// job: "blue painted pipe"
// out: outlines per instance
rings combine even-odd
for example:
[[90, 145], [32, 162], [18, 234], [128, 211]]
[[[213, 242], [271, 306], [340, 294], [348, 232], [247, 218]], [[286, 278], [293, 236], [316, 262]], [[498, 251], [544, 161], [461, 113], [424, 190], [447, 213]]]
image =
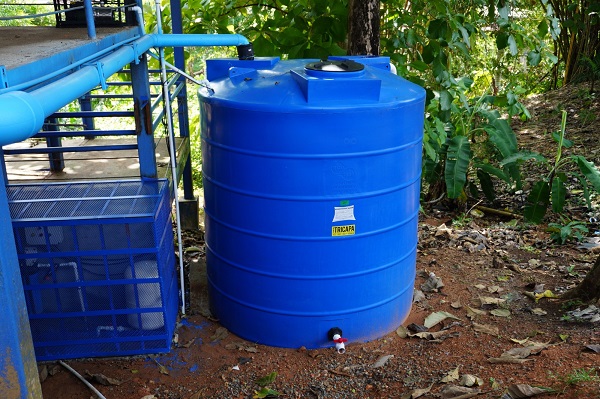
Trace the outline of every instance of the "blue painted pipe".
[[0, 146], [22, 141], [34, 135], [42, 128], [44, 119], [60, 109], [65, 105], [84, 95], [91, 90], [101, 84], [109, 77], [153, 47], [195, 47], [218, 46], [236, 46], [250, 43], [244, 36], [235, 34], [224, 35], [210, 34], [148, 34], [128, 45], [122, 47], [101, 59], [94, 65], [89, 65], [78, 70], [67, 76], [31, 92], [16, 91], [0, 95], [0, 110], [4, 110], [3, 116], [0, 120]]
[[84, 8], [87, 28], [88, 36], [91, 40], [96, 39], [96, 31], [95, 27], [94, 14], [92, 2], [91, 0], [84, 0]]

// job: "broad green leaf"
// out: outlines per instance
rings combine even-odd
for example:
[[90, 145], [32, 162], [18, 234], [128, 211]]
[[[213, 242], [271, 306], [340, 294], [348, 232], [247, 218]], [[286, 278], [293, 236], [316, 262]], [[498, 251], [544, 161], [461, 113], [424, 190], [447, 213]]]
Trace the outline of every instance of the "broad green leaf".
[[277, 372], [271, 372], [271, 373], [263, 377], [262, 377], [255, 381], [257, 385], [261, 386], [262, 387], [266, 386], [274, 382], [277, 376]]
[[428, 140], [427, 140], [423, 142], [423, 144], [425, 152], [429, 159], [433, 160], [433, 161], [437, 160], [437, 153], [431, 144]]
[[555, 177], [552, 182], [551, 192], [552, 204], [552, 210], [557, 213], [562, 213], [564, 207], [566, 196], [566, 188], [564, 183], [559, 177]]
[[427, 70], [429, 65], [424, 62], [419, 60], [415, 60], [410, 63], [410, 65], [411, 67], [421, 72], [423, 72]]
[[581, 171], [586, 178], [592, 185], [597, 193], [600, 193], [600, 173], [593, 163], [588, 161], [582, 156], [573, 156], [577, 163]]
[[498, 50], [502, 50], [508, 46], [508, 34], [504, 32], [499, 32], [496, 36], [496, 43]]
[[574, 173], [575, 177], [576, 176], [582, 187], [584, 199], [585, 199], [587, 207], [590, 208], [592, 207], [591, 198], [589, 189], [588, 184], [585, 178], [581, 175], [577, 173]]
[[516, 56], [518, 53], [518, 47], [514, 36], [513, 35], [509, 35], [508, 40], [509, 49], [512, 56]]
[[[567, 139], [563, 137], [562, 140], [562, 146], [566, 148], [571, 148], [573, 145], [573, 141]], [[557, 132], [552, 132], [552, 136], [554, 140], [558, 143], [560, 143], [561, 136], [559, 131], [555, 131]]]
[[432, 39], [445, 39], [449, 31], [449, 27], [448, 23], [446, 19], [439, 18], [430, 22], [428, 27], [427, 36]]
[[506, 120], [502, 119], [497, 119], [492, 121], [490, 125], [487, 125], [485, 129], [488, 133], [491, 141], [505, 158], [517, 153], [517, 145], [516, 136]]
[[502, 6], [498, 7], [498, 12], [501, 19], [508, 19], [509, 15], [509, 2], [501, 2]]
[[524, 217], [529, 221], [536, 223], [541, 223], [549, 205], [550, 189], [548, 183], [544, 181], [538, 181], [532, 189], [527, 199], [527, 204], [524, 210]]
[[453, 97], [451, 93], [446, 90], [444, 90], [440, 92], [440, 107], [442, 111], [446, 111], [451, 109], [451, 106], [453, 101]]
[[538, 35], [542, 38], [548, 34], [549, 30], [549, 28], [546, 20], [544, 19], [542, 19], [542, 20], [538, 25], [537, 27]]
[[445, 179], [447, 187], [448, 198], [457, 198], [462, 194], [464, 186], [466, 182], [467, 171], [471, 157], [471, 153], [470, 144], [467, 137], [461, 136], [456, 136], [450, 140], [447, 155], [445, 169]]
[[470, 47], [470, 37], [468, 32], [463, 26], [459, 26], [458, 29], [460, 30], [464, 44], [468, 47]]
[[504, 171], [489, 164], [476, 164], [475, 166], [479, 169], [480, 169], [489, 174], [497, 177], [509, 184], [511, 183], [511, 179], [510, 178]]
[[532, 66], [537, 66], [540, 64], [541, 60], [541, 54], [538, 50], [533, 50], [529, 52], [527, 56], [528, 64]]
[[495, 192], [493, 183], [490, 175], [481, 169], [477, 169], [477, 176], [479, 180], [481, 188], [486, 198], [490, 201], [494, 201], [496, 196], [495, 197]]
[[546, 163], [547, 159], [542, 155], [538, 153], [534, 152], [526, 151], [521, 151], [504, 158], [500, 163], [500, 165], [503, 166], [516, 162], [524, 162], [533, 159], [537, 161]]
[[280, 393], [277, 391], [264, 387], [259, 391], [255, 391], [255, 394], [253, 395], [253, 399], [262, 399], [270, 397], [279, 397]]

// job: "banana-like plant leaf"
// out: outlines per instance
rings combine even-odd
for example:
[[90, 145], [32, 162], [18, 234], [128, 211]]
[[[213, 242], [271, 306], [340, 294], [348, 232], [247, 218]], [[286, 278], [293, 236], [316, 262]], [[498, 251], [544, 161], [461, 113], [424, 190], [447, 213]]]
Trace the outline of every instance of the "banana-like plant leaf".
[[488, 133], [491, 141], [501, 153], [504, 159], [518, 152], [517, 141], [514, 132], [506, 120], [502, 119], [496, 119], [491, 121], [491, 122], [485, 129]]
[[[563, 135], [562, 142], [562, 146], [566, 148], [571, 148], [573, 145], [573, 141], [566, 139], [565, 139]], [[555, 142], [559, 143], [561, 142], [560, 132], [552, 132], [552, 136]]]
[[479, 169], [480, 169], [489, 174], [497, 177], [509, 184], [511, 183], [511, 179], [510, 178], [504, 171], [489, 164], [476, 164], [475, 166]]
[[552, 182], [551, 190], [552, 206], [552, 210], [557, 213], [562, 213], [564, 207], [566, 196], [566, 187], [563, 181], [559, 177], [555, 177]]
[[589, 188], [586, 179], [581, 175], [577, 173], [574, 173], [574, 175], [580, 183], [582, 187], [584, 199], [585, 199], [587, 207], [590, 208], [592, 207], [591, 198]]
[[524, 210], [524, 217], [529, 221], [536, 223], [541, 223], [549, 205], [550, 195], [550, 187], [548, 183], [544, 181], [538, 181], [533, 187], [527, 199], [527, 204]]
[[477, 172], [477, 176], [479, 180], [482, 190], [486, 198], [490, 201], [495, 201], [495, 192], [493, 183], [490, 175], [483, 170], [478, 168]]
[[592, 185], [596, 191], [596, 192], [600, 193], [600, 173], [594, 164], [588, 161], [582, 156], [573, 156], [579, 167], [581, 171], [586, 178]]
[[467, 137], [463, 136], [456, 136], [451, 139], [448, 148], [445, 169], [445, 178], [447, 189], [448, 198], [457, 198], [462, 194], [464, 186], [466, 182], [467, 172], [471, 157], [471, 153], [470, 144]]
[[512, 163], [519, 162], [524, 162], [533, 159], [537, 161], [546, 163], [547, 159], [542, 155], [538, 153], [534, 152], [526, 151], [520, 151], [509, 156], [505, 158], [500, 162], [500, 166], [505, 166]]
[[511, 178], [513, 183], [516, 190], [521, 190], [522, 188], [522, 183], [519, 165], [515, 164], [511, 164], [506, 166], [506, 169]]

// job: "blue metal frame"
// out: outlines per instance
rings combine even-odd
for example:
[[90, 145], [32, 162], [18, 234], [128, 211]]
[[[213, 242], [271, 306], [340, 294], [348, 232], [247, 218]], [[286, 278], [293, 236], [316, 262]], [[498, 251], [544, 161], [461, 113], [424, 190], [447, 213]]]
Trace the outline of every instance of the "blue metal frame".
[[150, 86], [148, 80], [148, 68], [146, 56], [142, 56], [138, 63], [130, 63], [131, 73], [131, 77], [135, 107], [137, 115], [136, 120], [136, 125], [140, 170], [141, 177], [154, 178], [158, 176], [154, 146], [154, 137], [151, 122], [152, 118], [151, 109], [151, 103]]
[[3, 238], [0, 243], [0, 304], [0, 321], [0, 343], [0, 398], [42, 398], [37, 366], [33, 346], [24, 295], [22, 287], [18, 260], [14, 241], [6, 191], [5, 166], [0, 162], [0, 221], [0, 236]]
[[[180, 76], [179, 81], [183, 86], [177, 97], [179, 128], [181, 137], [189, 137], [189, 119], [187, 99], [186, 77]], [[183, 170], [182, 179], [184, 191], [184, 200], [194, 200], [192, 171], [191, 164], [191, 153], [185, 161]], [[170, 0], [172, 29], [173, 33], [178, 34], [183, 34], [181, 12], [181, 0]], [[185, 72], [185, 66], [184, 51], [183, 47], [174, 47], [174, 61], [175, 66]]]
[[[130, 146], [139, 150], [141, 177], [157, 177], [153, 136], [150, 125], [152, 121], [143, 110], [145, 106], [151, 107], [152, 99], [149, 90], [147, 65], [143, 53], [154, 47], [176, 47], [176, 67], [184, 70], [183, 46], [232, 46], [248, 44], [247, 39], [239, 35], [140, 35], [138, 28], [131, 28], [39, 61], [12, 68], [0, 67], [0, 109], [11, 110], [0, 121], [0, 145], [8, 144], [21, 141], [36, 134], [42, 128], [45, 118], [82, 117], [88, 132], [94, 128], [88, 122], [103, 114], [92, 111], [86, 104], [85, 96], [79, 112], [62, 113], [56, 112], [65, 105], [86, 95], [98, 85], [106, 86], [106, 79], [131, 62], [132, 82], [138, 115], [136, 130], [138, 143]], [[26, 309], [6, 192], [7, 176], [3, 156], [9, 150], [3, 151], [0, 146], [0, 233], [3, 238], [0, 246], [0, 321], [0, 398], [41, 397], [41, 392]], [[179, 107], [178, 112], [181, 137], [189, 136], [185, 78], [179, 77], [177, 83], [181, 88], [177, 94]], [[191, 163], [188, 156], [184, 169], [184, 194], [186, 198], [193, 197], [191, 173]], [[173, 30], [181, 33], [181, 4], [173, 0]], [[66, 147], [46, 148], [48, 154], [84, 150]], [[86, 0], [89, 36], [94, 38], [93, 19], [89, 21], [90, 1]], [[133, 112], [110, 112], [103, 116], [134, 116]], [[45, 136], [55, 140], [57, 135], [48, 131]], [[102, 146], [86, 150], [103, 150]]]

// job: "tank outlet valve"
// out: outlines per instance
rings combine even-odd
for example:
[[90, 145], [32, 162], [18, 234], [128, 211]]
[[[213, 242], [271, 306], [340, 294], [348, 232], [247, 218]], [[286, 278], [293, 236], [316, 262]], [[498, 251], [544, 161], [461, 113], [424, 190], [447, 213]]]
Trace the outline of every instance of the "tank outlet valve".
[[335, 343], [335, 347], [338, 354], [344, 354], [345, 352], [345, 344], [348, 340], [347, 338], [343, 338], [342, 335], [342, 331], [339, 327], [335, 327], [331, 329], [330, 329], [328, 333], [328, 335], [329, 339], [333, 341]]

